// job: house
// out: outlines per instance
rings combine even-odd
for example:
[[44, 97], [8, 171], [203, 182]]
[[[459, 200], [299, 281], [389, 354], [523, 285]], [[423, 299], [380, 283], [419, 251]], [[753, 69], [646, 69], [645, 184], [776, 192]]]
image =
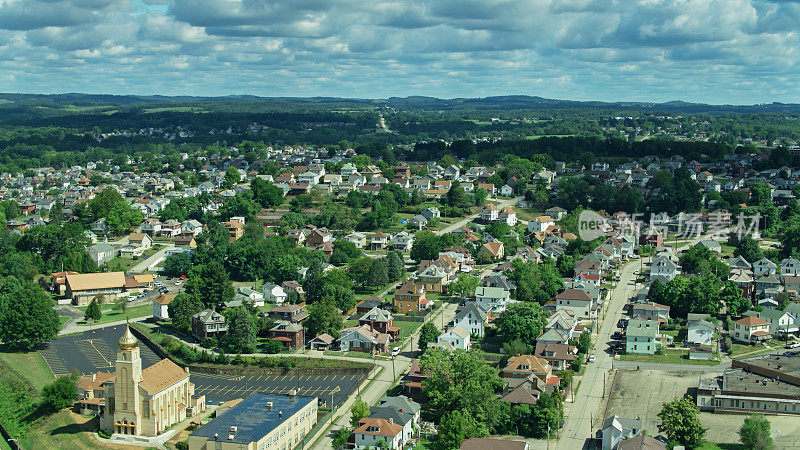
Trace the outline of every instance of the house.
[[239, 300], [243, 302], [243, 303], [247, 303], [254, 307], [260, 307], [264, 306], [264, 296], [262, 292], [254, 290], [245, 286], [241, 286], [237, 288], [234, 300]]
[[712, 240], [702, 240], [695, 245], [696, 247], [705, 248], [712, 252], [717, 254], [721, 253], [722, 248], [720, 243], [716, 241]]
[[626, 353], [631, 354], [655, 354], [657, 348], [661, 344], [657, 341], [659, 325], [657, 321], [653, 320], [631, 319], [626, 328]]
[[506, 184], [506, 185], [502, 186], [499, 191], [500, 195], [506, 197], [511, 197], [514, 193], [514, 189], [510, 186]]
[[388, 345], [391, 340], [391, 336], [386, 333], [382, 333], [372, 328], [368, 325], [361, 325], [359, 326], [346, 328], [340, 331], [339, 346], [342, 351], [350, 351], [370, 353], [383, 353], [387, 351]]
[[389, 409], [395, 411], [394, 418], [394, 422], [404, 426], [402, 441], [406, 443], [414, 437], [414, 431], [420, 424], [420, 414], [421, 408], [419, 404], [405, 396], [401, 395], [394, 397], [382, 397], [379, 401], [378, 405], [370, 408], [370, 417], [387, 419], [392, 416], [387, 417]]
[[642, 428], [642, 421], [637, 419], [622, 418], [614, 415], [604, 420], [601, 428], [602, 444], [602, 450], [617, 450], [622, 441], [640, 435]]
[[191, 316], [191, 323], [192, 333], [197, 339], [202, 340], [223, 335], [227, 332], [227, 324], [224, 317], [220, 314], [211, 309], [207, 309]]
[[487, 203], [481, 210], [479, 214], [480, 220], [484, 222], [493, 222], [498, 220], [499, 210], [495, 205], [491, 203]]
[[618, 445], [617, 450], [667, 450], [667, 445], [663, 442], [645, 434], [639, 434], [637, 436], [622, 440]]
[[795, 277], [800, 276], [800, 260], [790, 257], [781, 261], [780, 266], [780, 274], [782, 277], [791, 276]]
[[555, 220], [549, 216], [544, 215], [535, 217], [528, 222], [528, 226], [527, 228], [528, 232], [532, 232], [537, 231], [542, 232], [555, 225]]
[[440, 294], [444, 292], [444, 287], [449, 280], [447, 271], [441, 266], [433, 264], [428, 265], [428, 266], [415, 276], [415, 281], [423, 286], [427, 292]]
[[368, 246], [370, 250], [381, 250], [385, 248], [388, 242], [389, 236], [384, 233], [379, 231], [368, 236]]
[[771, 308], [764, 307], [758, 314], [758, 317], [768, 322], [769, 324], [769, 331], [772, 336], [779, 336], [796, 335], [798, 331], [798, 327], [794, 316], [786, 312]]
[[90, 258], [97, 266], [101, 266], [117, 256], [118, 252], [113, 246], [105, 242], [97, 243], [84, 249]]
[[141, 233], [133, 233], [128, 236], [128, 243], [121, 248], [121, 253], [129, 254], [135, 256], [140, 256], [152, 247], [153, 240], [147, 234]]
[[766, 274], [776, 274], [778, 271], [778, 267], [775, 263], [770, 260], [766, 258], [763, 258], [753, 263], [753, 272], [756, 277]]
[[392, 450], [398, 450], [402, 449], [402, 438], [403, 426], [384, 419], [372, 418], [368, 417], [360, 419], [359, 426], [353, 431], [354, 439], [354, 448], [357, 450], [378, 447], [380, 442], [384, 443], [384, 448]]
[[555, 221], [559, 221], [569, 212], [565, 209], [557, 206], [554, 206], [544, 211], [547, 217], [551, 218]]
[[510, 226], [516, 226], [518, 221], [517, 219], [516, 212], [510, 207], [503, 207], [498, 214], [498, 220], [505, 223]]
[[193, 219], [189, 219], [181, 222], [181, 233], [191, 234], [196, 237], [198, 235], [203, 231], [203, 225], [198, 221]]
[[414, 237], [413, 235], [405, 231], [402, 231], [397, 233], [392, 236], [392, 249], [405, 252], [410, 251], [413, 245]]
[[251, 395], [223, 413], [218, 407], [216, 417], [188, 436], [188, 450], [232, 450], [237, 449], [270, 450], [295, 448], [304, 437], [310, 434], [317, 422], [318, 414], [318, 399], [313, 396], [304, 397], [255, 393]]
[[655, 256], [652, 261], [650, 269], [650, 277], [664, 277], [662, 278], [672, 281], [680, 272], [680, 268], [669, 256]]
[[752, 275], [752, 266], [745, 258], [740, 255], [740, 256], [735, 257], [728, 260], [728, 265], [731, 270], [740, 269], [750, 271]]
[[458, 310], [452, 322], [454, 327], [458, 327], [466, 331], [470, 334], [480, 337], [483, 337], [485, 332], [485, 327], [488, 320], [488, 309], [482, 308], [478, 302], [468, 302], [466, 306]]
[[586, 291], [579, 289], [569, 288], [556, 295], [555, 300], [558, 309], [563, 309], [569, 311], [579, 318], [589, 319], [596, 316], [596, 307], [591, 296]]
[[376, 307], [375, 307], [361, 316], [358, 320], [358, 326], [367, 326], [373, 330], [383, 333], [389, 334], [393, 340], [396, 340], [398, 334], [401, 328], [393, 326], [393, 317], [389, 311]]
[[166, 320], [170, 319], [168, 312], [168, 306], [174, 299], [176, 295], [174, 294], [160, 294], [152, 300], [153, 312], [153, 317], [162, 320]]
[[300, 323], [307, 318], [309, 314], [303, 310], [303, 306], [295, 304], [284, 303], [283, 305], [276, 306], [269, 310], [268, 315], [271, 318], [277, 320], [281, 320], [293, 323]]
[[233, 242], [239, 239], [243, 236], [244, 232], [244, 223], [237, 221], [231, 220], [223, 223], [224, 228], [228, 231], [229, 241]]
[[304, 327], [297, 323], [280, 320], [276, 322], [275, 326], [268, 331], [267, 336], [271, 339], [282, 343], [285, 349], [301, 350], [305, 347], [304, 332]]
[[274, 303], [279, 305], [282, 304], [288, 300], [288, 294], [283, 287], [269, 282], [262, 284], [263, 298], [265, 302]]
[[432, 302], [425, 297], [425, 286], [409, 281], [407, 281], [394, 293], [394, 305], [397, 309], [399, 313], [404, 314], [426, 310], [432, 306]]
[[[356, 232], [352, 232], [344, 237], [345, 240], [353, 243], [357, 248], [361, 249], [366, 246], [366, 236], [364, 233]], [[302, 239], [305, 240], [305, 238]]]
[[504, 255], [504, 246], [502, 242], [496, 241], [491, 241], [483, 244], [479, 250], [476, 257], [478, 259], [482, 259], [492, 261], [503, 259]]
[[369, 418], [386, 420], [390, 423], [402, 426], [403, 430], [401, 431], [400, 448], [404, 447], [414, 435], [414, 431], [419, 424], [414, 420], [414, 415], [391, 406], [371, 406], [369, 412]]
[[501, 371], [500, 376], [503, 378], [524, 378], [535, 377], [548, 384], [552, 383], [557, 377], [552, 376], [552, 368], [547, 360], [531, 355], [517, 355], [509, 358], [507, 365]]
[[441, 216], [440, 210], [436, 207], [429, 207], [425, 209], [419, 214], [429, 220], [433, 218], [440, 218]]
[[534, 356], [548, 361], [553, 369], [557, 371], [565, 370], [571, 367], [571, 363], [576, 359], [577, 348], [568, 344], [541, 342], [537, 341], [534, 352]]
[[437, 339], [437, 343], [442, 344], [446, 344], [455, 349], [469, 350], [471, 348], [470, 333], [458, 326], [451, 328], [440, 335]]
[[321, 227], [312, 230], [306, 237], [306, 243], [310, 246], [315, 247], [324, 243], [333, 241], [333, 237], [330, 231], [327, 228]]
[[181, 224], [174, 219], [170, 219], [163, 223], [162, 224], [161, 229], [159, 233], [160, 236], [170, 237], [174, 237], [181, 233]]
[[545, 329], [541, 335], [536, 338], [536, 343], [546, 343], [567, 344], [570, 339], [570, 333], [559, 329], [552, 328], [548, 329]]
[[642, 303], [633, 304], [631, 313], [633, 317], [637, 317], [645, 319], [657, 319], [659, 322], [664, 323], [669, 321], [669, 315], [670, 307], [653, 302], [646, 302]]
[[734, 328], [733, 339], [743, 342], [750, 343], [763, 341], [771, 338], [770, 331], [770, 323], [756, 316], [747, 316], [735, 321], [734, 322]]
[[326, 333], [323, 333], [313, 338], [309, 343], [310, 350], [318, 350], [325, 351], [330, 349], [335, 340], [334, 338]]
[[104, 414], [106, 403], [104, 394], [106, 389], [112, 385], [117, 376], [113, 373], [99, 372], [86, 376], [80, 376], [76, 382], [76, 387], [78, 399], [77, 404], [80, 413], [86, 415], [94, 415], [99, 416]]
[[510, 293], [506, 289], [491, 287], [480, 286], [475, 289], [474, 297], [477, 304], [484, 310], [490, 310], [494, 312], [499, 313], [505, 310], [510, 300]]
[[689, 346], [709, 346], [713, 344], [715, 326], [711, 322], [704, 320], [693, 320], [687, 322], [687, 336], [686, 341]]

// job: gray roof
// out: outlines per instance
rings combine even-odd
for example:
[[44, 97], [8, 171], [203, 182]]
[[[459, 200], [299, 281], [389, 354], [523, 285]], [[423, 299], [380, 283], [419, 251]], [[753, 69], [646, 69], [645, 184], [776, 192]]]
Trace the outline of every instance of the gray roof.
[[416, 414], [420, 411], [421, 406], [417, 403], [405, 396], [390, 397], [386, 396], [381, 398], [379, 402], [379, 406], [389, 406], [406, 411]]
[[766, 308], [765, 306], [759, 314], [759, 317], [766, 320], [767, 319], [778, 320], [787, 313], [783, 311], [771, 308]]
[[626, 335], [629, 337], [649, 337], [655, 339], [658, 332], [658, 322], [636, 319], [631, 319], [626, 328]]
[[640, 430], [642, 425], [642, 421], [638, 419], [624, 418], [614, 415], [604, 420], [602, 427], [604, 429], [611, 427], [615, 419], [622, 426], [624, 430]]
[[388, 311], [381, 309], [377, 307], [373, 307], [372, 309], [362, 316], [359, 320], [363, 320], [384, 322], [392, 320], [392, 316]]
[[98, 243], [88, 247], [88, 249], [97, 253], [100, 253], [114, 251], [114, 247], [111, 245], [107, 243]]
[[795, 316], [796, 316], [800, 315], [800, 303], [789, 303], [784, 309], [784, 311]]
[[[278, 428], [300, 410], [316, 399], [314, 398], [291, 397], [276, 395], [255, 394], [248, 398], [192, 433], [190, 436], [199, 436], [212, 439], [215, 435], [219, 436], [220, 441], [238, 444], [247, 444], [258, 441], [273, 430]], [[228, 439], [231, 434], [230, 430], [232, 426], [238, 427], [232, 439]], [[268, 402], [272, 403], [272, 409], [267, 408]]]
[[410, 413], [403, 413], [391, 406], [374, 406], [369, 409], [369, 417], [372, 418], [383, 419], [403, 426], [413, 419], [414, 415]]
[[701, 326], [714, 330], [714, 324], [705, 320], [691, 320], [687, 322], [687, 328], [692, 328], [694, 327]]

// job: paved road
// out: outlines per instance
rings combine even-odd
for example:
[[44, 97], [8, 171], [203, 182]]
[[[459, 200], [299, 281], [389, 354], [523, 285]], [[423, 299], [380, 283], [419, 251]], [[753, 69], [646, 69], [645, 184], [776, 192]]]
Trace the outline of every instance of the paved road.
[[[622, 266], [620, 273], [620, 280], [612, 292], [606, 308], [606, 313], [604, 318], [601, 322], [595, 342], [595, 348], [596, 362], [588, 364], [577, 393], [575, 395], [575, 401], [567, 411], [565, 423], [557, 443], [557, 449], [571, 449], [583, 447], [585, 439], [593, 437], [595, 431], [592, 425], [592, 418], [597, 419], [605, 403], [604, 389], [608, 388], [605, 382], [608, 377], [608, 373], [613, 367], [614, 363], [606, 345], [616, 328], [617, 323], [621, 317], [623, 308], [628, 299], [636, 293], [639, 287], [635, 282], [635, 276], [634, 271], [644, 263], [649, 262], [650, 258], [631, 261]], [[677, 250], [688, 247], [704, 239], [708, 239], [710, 235], [703, 235], [686, 241]], [[663, 369], [672, 365], [652, 364]], [[719, 231], [715, 235], [723, 233]]]
[[[473, 214], [440, 230], [436, 231], [435, 234], [440, 235], [451, 232], [466, 225], [470, 222], [479, 217], [479, 214]], [[496, 206], [499, 208], [503, 208], [509, 206], [517, 204], [523, 197], [520, 196], [500, 201]]]
[[166, 252], [171, 249], [175, 247], [175, 245], [170, 243], [163, 243], [164, 247], [152, 255], [137, 264], [130, 269], [130, 272], [136, 273], [140, 273], [148, 271], [149, 266], [157, 262], [159, 258], [163, 258]]

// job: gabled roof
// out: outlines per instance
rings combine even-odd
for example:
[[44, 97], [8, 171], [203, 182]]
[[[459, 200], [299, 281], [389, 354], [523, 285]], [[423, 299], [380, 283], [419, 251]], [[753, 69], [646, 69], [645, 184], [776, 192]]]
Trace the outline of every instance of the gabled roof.
[[568, 300], [572, 300], [591, 301], [592, 299], [588, 293], [582, 290], [576, 289], [567, 289], [556, 295], [556, 299]]
[[735, 321], [735, 323], [740, 324], [746, 326], [751, 326], [768, 325], [768, 322], [758, 317], [754, 316], [747, 316]]
[[359, 318], [359, 321], [368, 321], [387, 322], [392, 319], [391, 313], [378, 307], [373, 307], [372, 309]]
[[159, 362], [143, 370], [141, 375], [143, 380], [138, 384], [149, 393], [154, 394], [163, 390], [185, 379], [189, 379], [189, 373], [185, 371], [175, 363], [168, 359], [164, 359]]
[[[359, 422], [360, 425], [354, 431], [355, 434], [367, 434], [394, 437], [403, 430], [403, 426], [399, 424], [389, 422], [387, 419], [369, 418], [362, 418]], [[377, 431], [366, 431], [372, 427], [377, 428]]]
[[99, 289], [122, 288], [125, 284], [125, 279], [124, 272], [109, 272], [105, 273], [75, 274], [66, 273], [66, 282], [71, 291], [92, 290]]

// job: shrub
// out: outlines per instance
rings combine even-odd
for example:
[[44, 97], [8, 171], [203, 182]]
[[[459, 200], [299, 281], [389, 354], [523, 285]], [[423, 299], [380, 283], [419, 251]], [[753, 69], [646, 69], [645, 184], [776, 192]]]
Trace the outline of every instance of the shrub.
[[50, 411], [56, 411], [71, 406], [75, 403], [77, 392], [76, 386], [77, 376], [73, 375], [59, 377], [51, 384], [44, 386], [42, 393], [42, 405]]
[[208, 338], [204, 340], [203, 340], [201, 344], [200, 344], [202, 347], [210, 349], [218, 346], [218, 342], [216, 338]]

